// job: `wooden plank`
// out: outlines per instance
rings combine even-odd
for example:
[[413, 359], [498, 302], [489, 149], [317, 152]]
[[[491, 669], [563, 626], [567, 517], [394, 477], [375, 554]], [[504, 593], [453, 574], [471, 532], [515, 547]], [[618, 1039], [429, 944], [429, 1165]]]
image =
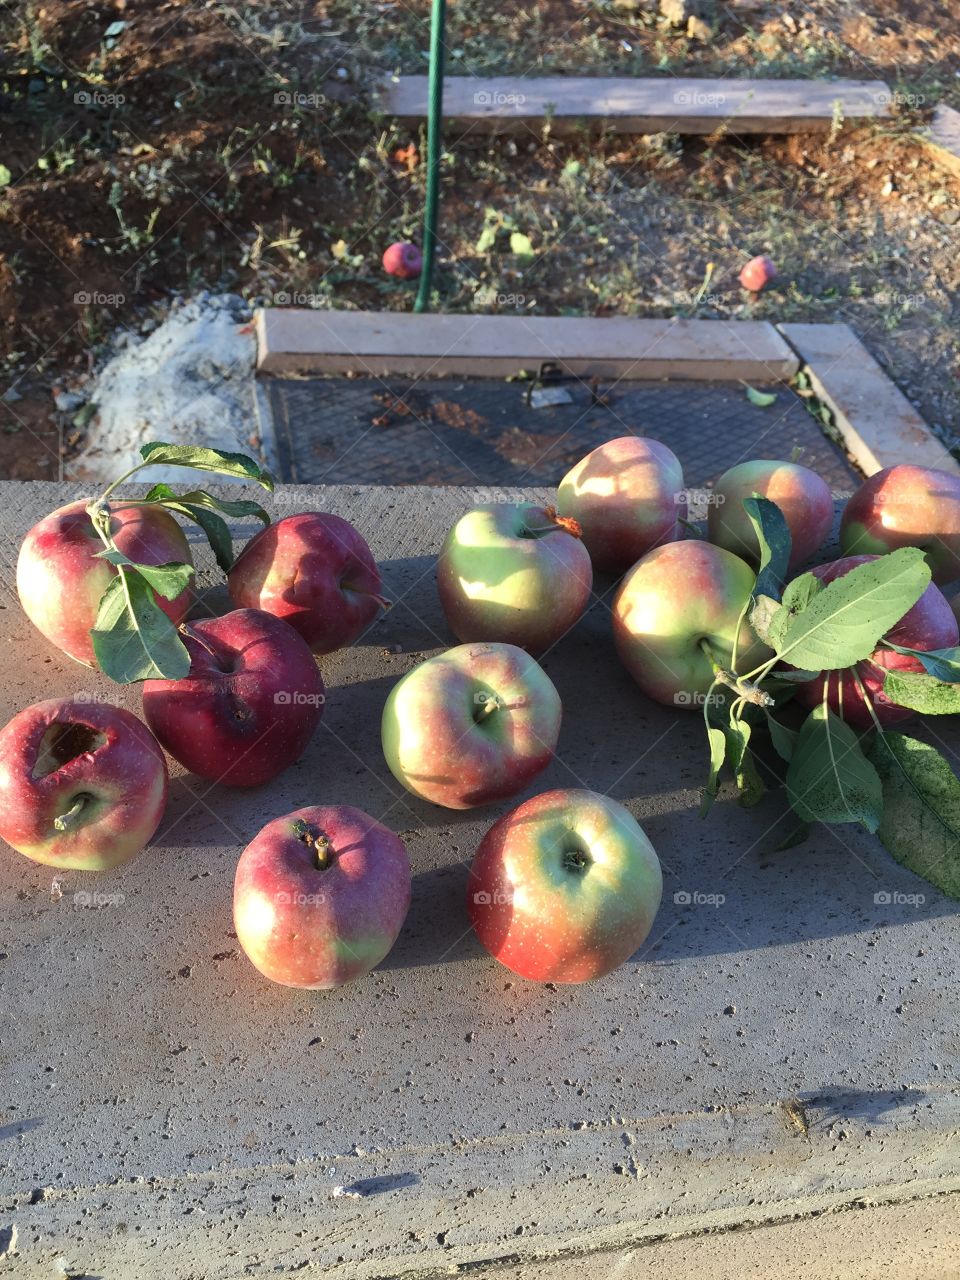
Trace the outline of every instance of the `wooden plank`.
[[257, 312], [258, 368], [261, 373], [312, 373], [421, 376], [464, 375], [500, 377], [537, 371], [543, 362], [554, 362], [562, 371], [587, 377], [642, 379], [743, 379], [755, 382], [773, 382], [791, 378], [799, 366], [796, 356], [775, 328], [766, 322], [675, 319], [596, 318], [347, 312], [272, 308]]
[[897, 463], [908, 462], [960, 472], [960, 465], [932, 432], [924, 420], [894, 384], [848, 326], [839, 324], [783, 324], [778, 327], [803, 362], [816, 395], [832, 409], [839, 432], [856, 463], [868, 475]]
[[[573, 132], [585, 125], [600, 125], [617, 133], [659, 133], [712, 134], [721, 126], [733, 133], [788, 133], [829, 130], [837, 117], [846, 122], [888, 116], [892, 97], [889, 87], [881, 81], [580, 77], [451, 77], [444, 84], [444, 117], [450, 126], [500, 133], [540, 132], [549, 117], [553, 133]], [[379, 95], [379, 110], [410, 125], [426, 117], [428, 97], [427, 76], [399, 76], [384, 86]]]
[[960, 177], [960, 112], [942, 103], [936, 108], [931, 125], [924, 138], [935, 159], [955, 175]]

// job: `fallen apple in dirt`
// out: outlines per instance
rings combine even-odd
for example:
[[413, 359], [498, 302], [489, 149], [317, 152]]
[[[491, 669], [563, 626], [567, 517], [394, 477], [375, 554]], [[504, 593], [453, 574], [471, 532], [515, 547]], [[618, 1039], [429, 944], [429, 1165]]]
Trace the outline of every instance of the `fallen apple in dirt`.
[[713, 487], [707, 516], [708, 536], [711, 542], [755, 564], [759, 561], [760, 550], [756, 532], [743, 505], [743, 500], [756, 494], [769, 499], [780, 508], [790, 533], [792, 547], [788, 567], [791, 571], [815, 555], [830, 534], [834, 511], [830, 488], [816, 472], [795, 463], [770, 460], [756, 460], [738, 464], [722, 474]]
[[501, 818], [484, 836], [470, 869], [467, 894], [468, 913], [481, 944], [501, 963], [524, 978], [544, 982], [577, 983], [606, 975], [633, 955], [648, 935], [662, 897], [662, 875], [659, 860], [643, 829], [624, 806], [607, 796], [583, 789], [555, 790], [531, 798]]
[[761, 291], [776, 278], [778, 273], [775, 265], [767, 255], [758, 255], [747, 262], [741, 270], [739, 277], [740, 282], [743, 288], [751, 292], [757, 293]]
[[625, 436], [605, 443], [587, 455], [564, 476], [558, 490], [557, 512], [577, 521], [595, 569], [621, 574], [653, 547], [682, 538], [681, 519], [686, 517], [687, 509], [681, 465], [673, 452], [659, 441], [636, 436]]
[[382, 265], [387, 274], [403, 279], [411, 279], [420, 275], [423, 261], [421, 250], [414, 244], [407, 242], [395, 242], [386, 249], [382, 256]]
[[450, 809], [466, 809], [503, 799], [522, 791], [553, 759], [561, 721], [561, 700], [550, 678], [530, 655], [516, 646], [499, 643], [460, 645], [421, 663], [397, 682], [387, 698], [382, 719], [382, 742], [385, 759], [393, 775], [414, 795]]
[[[860, 662], [852, 669], [824, 672], [815, 678], [797, 685], [797, 701], [811, 707], [823, 703], [826, 686], [828, 706], [854, 727], [869, 728], [874, 722], [857, 682], [859, 678], [880, 724], [887, 727], [911, 718], [916, 712], [892, 702], [883, 690], [886, 671], [922, 673], [924, 668], [920, 660], [909, 654], [903, 654], [885, 646], [889, 644], [925, 651], [954, 648], [960, 641], [960, 628], [949, 602], [938, 588], [931, 583], [913, 606], [885, 636], [870, 658]], [[826, 585], [861, 565], [876, 560], [876, 556], [862, 555], [845, 557], [811, 569], [812, 574]]]
[[239, 608], [263, 609], [293, 626], [316, 654], [329, 653], [353, 643], [388, 603], [381, 594], [381, 578], [369, 545], [352, 524], [336, 515], [312, 512], [289, 516], [263, 529], [243, 548], [228, 576], [231, 598]]
[[[106, 549], [82, 500], [54, 511], [30, 529], [21, 547], [17, 567], [17, 591], [26, 615], [47, 639], [77, 661], [91, 667], [97, 666], [91, 635], [103, 595], [119, 570], [100, 555]], [[143, 565], [192, 564], [191, 552], [181, 527], [170, 513], [158, 506], [113, 503], [109, 511], [109, 530], [117, 549], [129, 559]], [[175, 625], [186, 616], [193, 595], [189, 586], [171, 601], [152, 591], [152, 598]]]
[[877, 472], [866, 480], [847, 503], [841, 520], [840, 541], [844, 555], [883, 554], [904, 546], [915, 546], [925, 550], [935, 583], [942, 585], [960, 578], [960, 475], [941, 470], [909, 464], [900, 464]]
[[[641, 559], [625, 577], [613, 602], [613, 625], [616, 648], [625, 667], [647, 695], [668, 706], [700, 707], [714, 680], [715, 666], [734, 668], [733, 652], [739, 618], [756, 582], [754, 572], [746, 562], [721, 547], [691, 539], [656, 548]], [[759, 641], [746, 619], [740, 626], [736, 670], [747, 670], [771, 655], [769, 649]]]
[[408, 854], [399, 837], [363, 812], [350, 806], [306, 807], [269, 822], [243, 850], [236, 869], [233, 905], [234, 921], [239, 943], [255, 967], [271, 981], [296, 988], [325, 989], [337, 987], [364, 976], [387, 955], [401, 930], [410, 903], [411, 877]]
[[260, 610], [240, 609], [218, 618], [198, 621], [186, 628], [183, 638], [191, 659], [190, 673], [182, 680], [147, 680], [143, 686], [143, 709], [148, 725], [166, 750], [183, 766], [203, 778], [233, 786], [254, 786], [271, 780], [301, 756], [322, 716], [325, 686], [314, 658], [302, 637], [282, 620]]
[[539, 654], [553, 645], [577, 622], [589, 602], [592, 584], [592, 566], [576, 521], [557, 516], [555, 509], [531, 503], [494, 503], [475, 508], [462, 516], [448, 533], [438, 560], [437, 581], [440, 601], [452, 631], [462, 642], [487, 641], [511, 643]]
[[128, 861], [149, 843], [161, 821], [167, 797], [167, 767], [162, 751], [148, 728], [134, 715], [109, 703], [53, 698], [25, 708], [0, 731], [0, 836], [11, 846], [36, 862], [71, 870], [105, 870]]

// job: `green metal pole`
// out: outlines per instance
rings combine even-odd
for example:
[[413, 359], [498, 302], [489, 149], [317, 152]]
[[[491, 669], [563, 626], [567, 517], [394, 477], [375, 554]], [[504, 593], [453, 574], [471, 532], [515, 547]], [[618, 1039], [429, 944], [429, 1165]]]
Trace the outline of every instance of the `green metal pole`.
[[417, 314], [428, 309], [434, 264], [438, 215], [441, 158], [442, 154], [442, 115], [446, 0], [433, 0], [431, 22], [429, 68], [429, 89], [426, 192], [423, 231], [423, 258], [419, 286], [413, 309]]

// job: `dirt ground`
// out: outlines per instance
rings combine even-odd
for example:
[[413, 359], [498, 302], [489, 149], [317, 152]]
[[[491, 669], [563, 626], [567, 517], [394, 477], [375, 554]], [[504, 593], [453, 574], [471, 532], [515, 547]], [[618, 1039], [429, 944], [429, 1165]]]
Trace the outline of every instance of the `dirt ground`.
[[[409, 309], [412, 287], [382, 275], [378, 256], [391, 240], [418, 237], [423, 182], [421, 141], [371, 113], [363, 89], [381, 70], [424, 71], [428, 1], [283, 0], [247, 6], [179, 0], [28, 0], [0, 10], [0, 476], [55, 478], [61, 460], [83, 445], [85, 422], [70, 403], [69, 390], [118, 330], [155, 325], [172, 298], [206, 287], [237, 292], [252, 300], [329, 307]], [[896, 92], [893, 119], [828, 135], [740, 142], [730, 137], [553, 140], [549, 132], [519, 140], [463, 137], [445, 155], [437, 306], [452, 311], [729, 316], [850, 323], [934, 426], [960, 433], [960, 332], [956, 326], [960, 260], [960, 183], [934, 166], [916, 137], [938, 101], [960, 106], [960, 15], [951, 1], [777, 3], [703, 0], [701, 39], [659, 17], [654, 0], [544, 0], [501, 8], [457, 0], [450, 7], [448, 38], [451, 72], [537, 74], [545, 71], [884, 78]], [[768, 252], [781, 268], [777, 287], [752, 302], [735, 281], [744, 258]], [[511, 232], [529, 237], [531, 253], [511, 253]]]

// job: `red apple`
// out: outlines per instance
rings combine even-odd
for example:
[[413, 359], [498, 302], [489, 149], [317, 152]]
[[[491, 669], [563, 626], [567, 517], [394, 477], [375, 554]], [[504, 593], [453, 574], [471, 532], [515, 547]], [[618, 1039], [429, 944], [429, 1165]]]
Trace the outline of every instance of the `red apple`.
[[[20, 549], [17, 568], [17, 588], [24, 611], [41, 633], [69, 656], [88, 666], [97, 666], [89, 631], [94, 627], [101, 597], [118, 570], [97, 554], [105, 549], [87, 513], [85, 501], [78, 501], [58, 509], [37, 523], [28, 533]], [[111, 534], [118, 549], [132, 561], [149, 565], [193, 562], [189, 546], [180, 526], [168, 512], [154, 505], [138, 505], [118, 502], [111, 505]], [[171, 602], [157, 595], [157, 602], [175, 624], [184, 620], [193, 596], [189, 588]]]
[[540, 654], [561, 638], [579, 620], [590, 598], [592, 582], [591, 562], [576, 521], [557, 516], [555, 509], [532, 503], [496, 503], [477, 507], [460, 518], [448, 534], [438, 560], [437, 581], [441, 604], [452, 631], [462, 641], [502, 641]]
[[406, 848], [395, 834], [363, 812], [350, 806], [303, 808], [267, 823], [242, 853], [236, 868], [233, 911], [237, 938], [251, 962], [264, 976], [282, 985], [311, 989], [331, 989], [364, 976], [387, 955], [399, 934], [411, 900], [411, 872]]
[[[756, 582], [751, 566], [727, 550], [693, 539], [656, 548], [640, 560], [623, 580], [613, 604], [614, 639], [623, 664], [647, 695], [669, 706], [699, 708], [715, 677], [707, 648], [721, 666], [730, 669], [738, 620]], [[744, 675], [772, 653], [760, 642], [747, 621], [742, 622], [737, 657], [737, 672]]]
[[770, 258], [764, 255], [760, 255], [753, 258], [746, 263], [740, 273], [739, 280], [744, 289], [756, 293], [761, 291], [771, 282], [775, 279], [778, 273], [775, 265]]
[[167, 793], [167, 767], [162, 751], [147, 727], [130, 712], [105, 702], [82, 701], [62, 698], [39, 702], [18, 713], [0, 732], [0, 837], [24, 855], [40, 863], [71, 870], [105, 870], [127, 861], [148, 844], [162, 819]]
[[682, 526], [677, 522], [688, 513], [681, 466], [673, 452], [659, 441], [635, 436], [625, 436], [605, 443], [587, 455], [565, 475], [559, 486], [557, 508], [561, 515], [576, 519], [596, 570], [622, 573], [653, 547], [682, 537]]
[[944, 584], [960, 578], [960, 474], [909, 464], [901, 464], [880, 471], [869, 477], [848, 502], [842, 517], [840, 534], [841, 548], [845, 555], [883, 554], [905, 546], [917, 546], [925, 551], [935, 584]]
[[661, 900], [662, 877], [659, 859], [642, 828], [624, 806], [607, 796], [583, 789], [549, 791], [524, 802], [495, 823], [483, 838], [469, 873], [467, 902], [470, 919], [481, 943], [501, 963], [524, 978], [544, 982], [576, 983], [603, 976], [631, 957], [648, 935]]
[[422, 268], [422, 254], [420, 249], [414, 244], [407, 242], [395, 242], [388, 247], [382, 256], [382, 264], [385, 271], [389, 274], [402, 279], [411, 279], [420, 275]]
[[376, 616], [383, 604], [380, 574], [368, 544], [354, 526], [337, 515], [313, 512], [290, 516], [268, 526], [252, 538], [237, 559], [228, 576], [231, 598], [239, 608], [261, 609], [293, 625], [316, 654], [329, 653], [353, 643]]
[[757, 494], [774, 502], [783, 513], [792, 538], [792, 550], [789, 565], [791, 571], [815, 555], [830, 534], [833, 520], [833, 501], [829, 486], [817, 473], [798, 464], [771, 460], [757, 460], [738, 464], [723, 473], [714, 485], [707, 516], [708, 534], [710, 541], [754, 563], [759, 562], [759, 546], [756, 533], [743, 505], [743, 500]]
[[[960, 640], [960, 629], [949, 603], [940, 590], [931, 583], [916, 603], [884, 638], [898, 645], [925, 651], [956, 646]], [[868, 727], [874, 723], [850, 669], [825, 672], [815, 679], [797, 686], [797, 700], [812, 707], [822, 702], [825, 681], [828, 688], [828, 699], [831, 709], [855, 727]], [[890, 726], [910, 718], [915, 712], [889, 701], [882, 692], [885, 669], [921, 673], [924, 669], [918, 659], [881, 647], [867, 659], [855, 665], [881, 725]], [[810, 571], [825, 584], [878, 557], [870, 555], [845, 557], [815, 568]]]
[[394, 776], [413, 794], [446, 808], [463, 809], [497, 801], [520, 792], [552, 761], [558, 738], [561, 718], [560, 698], [551, 680], [533, 658], [515, 645], [493, 643], [460, 645], [423, 662], [405, 675], [392, 689], [385, 704], [382, 721], [382, 740], [385, 759]]
[[180, 680], [147, 680], [142, 687], [145, 719], [165, 749], [187, 769], [203, 778], [235, 786], [253, 786], [270, 780], [300, 757], [322, 716], [325, 689], [317, 664], [302, 637], [284, 622], [262, 611], [245, 609], [193, 623], [183, 638], [191, 659], [190, 675]]

